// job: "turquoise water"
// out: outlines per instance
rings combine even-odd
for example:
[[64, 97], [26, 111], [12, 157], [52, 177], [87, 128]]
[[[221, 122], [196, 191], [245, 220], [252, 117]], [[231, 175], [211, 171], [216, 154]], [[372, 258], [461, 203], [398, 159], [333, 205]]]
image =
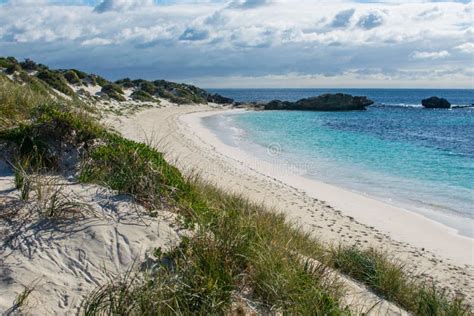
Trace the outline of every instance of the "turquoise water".
[[474, 237], [474, 108], [462, 108], [450, 110], [427, 110], [414, 106], [386, 106], [378, 105], [361, 112], [309, 112], [287, 111], [248, 112], [237, 115], [214, 116], [206, 119], [206, 124], [231, 145], [238, 146], [262, 159], [278, 163], [298, 172], [302, 175], [375, 197], [393, 204], [403, 206], [456, 229], [463, 235]]

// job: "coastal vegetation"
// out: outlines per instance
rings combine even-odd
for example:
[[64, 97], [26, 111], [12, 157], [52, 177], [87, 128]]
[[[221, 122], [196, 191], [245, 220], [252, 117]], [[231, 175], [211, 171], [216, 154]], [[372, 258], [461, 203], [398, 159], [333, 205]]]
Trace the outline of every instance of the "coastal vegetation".
[[131, 99], [137, 101], [158, 103], [158, 98], [166, 99], [173, 103], [180, 104], [206, 104], [210, 102], [222, 104], [226, 103], [231, 104], [233, 100], [216, 94], [212, 94], [204, 90], [191, 85], [171, 82], [163, 80], [148, 81], [142, 79], [132, 80], [127, 78], [111, 82], [100, 76], [94, 74], [90, 74], [74, 69], [64, 69], [54, 70], [28, 59], [23, 62], [18, 61], [12, 57], [0, 57], [0, 69], [4, 69], [4, 72], [9, 75], [16, 75], [29, 81], [33, 78], [38, 79], [50, 87], [62, 93], [72, 97], [76, 95], [72, 87], [91, 86], [100, 86], [101, 96], [106, 99], [112, 99], [119, 102], [127, 101], [123, 90], [132, 89]]
[[[299, 227], [287, 221], [284, 215], [276, 213], [250, 202], [244, 197], [227, 193], [195, 176], [186, 176], [168, 162], [157, 148], [129, 140], [101, 125], [98, 114], [100, 110], [92, 108], [76, 98], [57, 98], [48, 90], [35, 82], [20, 84], [0, 73], [0, 150], [15, 168], [17, 186], [27, 196], [29, 175], [48, 177], [63, 174], [65, 151], [75, 152], [78, 181], [98, 184], [130, 196], [153, 216], [165, 209], [177, 214], [178, 225], [187, 232], [176, 246], [165, 251], [158, 247], [152, 251], [152, 264], [146, 269], [130, 268], [129, 273], [116, 277], [87, 295], [82, 305], [82, 313], [86, 315], [107, 314], [133, 315], [138, 314], [208, 314], [245, 313], [248, 306], [261, 313], [337, 315], [351, 314], [351, 307], [343, 301], [345, 293], [343, 284], [329, 272], [333, 269], [349, 276], [362, 283], [382, 298], [394, 302], [402, 308], [417, 315], [469, 315], [471, 310], [462, 298], [407, 270], [407, 265], [394, 260], [390, 255], [373, 249], [364, 249], [347, 246], [330, 246], [317, 241]], [[191, 86], [155, 81], [152, 85], [159, 91], [182, 90], [175, 97], [207, 102], [206, 96]], [[148, 95], [152, 86], [146, 81], [124, 81], [102, 86], [105, 91], [121, 96], [121, 87], [144, 86]], [[53, 217], [69, 207], [75, 212], [88, 211], [86, 206], [59, 203], [46, 215]], [[25, 303], [29, 290], [18, 299], [21, 306]], [[51, 82], [64, 82], [55, 75], [53, 81], [43, 81], [55, 89]], [[0, 59], [5, 65], [9, 59]]]
[[101, 92], [105, 94], [109, 97], [116, 100], [117, 101], [124, 101], [126, 100], [124, 96], [123, 95], [123, 91], [121, 87], [119, 85], [111, 83], [104, 86], [102, 88]]

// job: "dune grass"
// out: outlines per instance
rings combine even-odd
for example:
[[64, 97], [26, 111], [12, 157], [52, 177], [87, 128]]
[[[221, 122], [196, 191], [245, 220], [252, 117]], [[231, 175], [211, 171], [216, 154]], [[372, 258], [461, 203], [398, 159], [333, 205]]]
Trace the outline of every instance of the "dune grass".
[[[165, 253], [155, 251], [155, 267], [145, 272], [131, 272], [124, 277], [116, 279], [92, 292], [83, 305], [83, 314], [220, 314], [230, 312], [238, 298], [244, 298], [259, 310], [295, 314], [337, 315], [350, 313], [341, 302], [343, 290], [339, 283], [330, 277], [326, 267], [333, 267], [362, 282], [379, 295], [418, 315], [469, 315], [470, 309], [463, 301], [429, 283], [425, 283], [410, 275], [404, 266], [380, 252], [349, 247], [330, 248], [313, 239], [298, 227], [287, 222], [283, 216], [251, 203], [244, 198], [226, 193], [194, 177], [186, 178], [163, 158], [163, 154], [148, 146], [125, 139], [104, 129], [94, 117], [83, 111], [79, 105], [54, 102], [43, 95], [21, 90], [7, 83], [8, 93], [0, 92], [0, 111], [9, 122], [0, 126], [0, 142], [7, 146], [12, 154], [13, 164], [22, 166], [24, 174], [18, 174], [18, 186], [25, 184], [25, 175], [39, 169], [58, 173], [64, 148], [80, 148], [82, 162], [79, 179], [84, 182], [98, 183], [134, 197], [137, 202], [143, 205], [153, 214], [164, 208], [175, 211], [180, 217], [182, 226], [191, 232], [178, 246]], [[302, 261], [301, 256], [318, 260], [326, 265], [316, 265], [308, 261]], [[17, 110], [16, 104], [26, 104]]]
[[405, 263], [391, 259], [387, 253], [370, 249], [363, 250], [353, 247], [344, 247], [340, 246], [333, 249], [331, 255], [330, 264], [344, 273], [365, 284], [375, 293], [386, 299], [397, 303], [408, 311], [412, 312], [417, 315], [469, 315], [469, 307], [464, 304], [462, 298], [454, 296], [446, 290], [436, 287], [435, 284], [417, 278], [413, 276], [409, 276], [407, 267]]
[[32, 109], [38, 104], [49, 102], [50, 98], [47, 94], [34, 88], [30, 85], [22, 86], [12, 82], [2, 74], [0, 74], [0, 128], [6, 128], [14, 126], [21, 122], [30, 118]]
[[[132, 195], [151, 210], [155, 208], [171, 207], [182, 215], [184, 226], [198, 228], [197, 240], [191, 239], [193, 249], [200, 249], [200, 254], [206, 253], [198, 241], [205, 239], [208, 246], [216, 242], [220, 245], [219, 251], [233, 255], [216, 265], [228, 271], [234, 271], [232, 275], [245, 274], [245, 279], [232, 282], [233, 291], [247, 287], [251, 290], [253, 299], [263, 304], [266, 308], [305, 313], [304, 303], [311, 302], [306, 308], [320, 304], [311, 300], [312, 296], [320, 298], [326, 292], [331, 299], [340, 298], [341, 293], [334, 292], [334, 286], [329, 286], [318, 268], [306, 269], [293, 254], [298, 253], [323, 262], [328, 266], [338, 269], [371, 288], [376, 294], [398, 304], [407, 310], [420, 315], [465, 315], [469, 310], [460, 298], [455, 298], [431, 284], [416, 280], [401, 264], [389, 259], [388, 255], [374, 250], [362, 250], [350, 247], [327, 248], [311, 238], [305, 233], [285, 221], [284, 216], [272, 213], [259, 206], [251, 204], [243, 198], [227, 194], [194, 178], [186, 179], [165, 161], [162, 154], [147, 146], [115, 136], [102, 146], [93, 150], [83, 172], [82, 180], [97, 182]], [[304, 286], [308, 280], [321, 287], [315, 288]], [[211, 241], [206, 234], [214, 236]], [[149, 198], [157, 196], [161, 199]]]

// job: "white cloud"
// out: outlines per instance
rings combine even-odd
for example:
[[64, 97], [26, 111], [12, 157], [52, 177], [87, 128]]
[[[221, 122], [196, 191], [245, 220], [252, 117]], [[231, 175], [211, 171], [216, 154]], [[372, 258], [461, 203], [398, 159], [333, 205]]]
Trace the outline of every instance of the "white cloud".
[[97, 46], [108, 45], [112, 43], [112, 41], [107, 39], [99, 38], [93, 38], [83, 41], [81, 44], [84, 46]]
[[450, 54], [448, 51], [444, 50], [443, 51], [427, 52], [420, 51], [416, 51], [412, 54], [412, 58], [417, 59], [441, 59], [450, 56]]
[[417, 75], [419, 66], [435, 69], [447, 65], [467, 71], [472, 70], [472, 53], [473, 49], [472, 4], [418, 1], [412, 2], [387, 0], [375, 3], [345, 0], [317, 2], [313, 0], [240, 0], [215, 2], [206, 0], [188, 0], [164, 5], [152, 0], [103, 0], [95, 7], [75, 4], [61, 5], [59, 1], [53, 2], [26, 0], [15, 0], [0, 6], [0, 50], [2, 55], [14, 55], [20, 58], [29, 57], [44, 63], [61, 66], [87, 67], [111, 76], [133, 76], [132, 71], [137, 71], [136, 76], [186, 78], [206, 76], [238, 76], [262, 78], [267, 74], [278, 74], [284, 76], [289, 73], [340, 76], [350, 69], [379, 69], [381, 73], [391, 76], [395, 69], [403, 68]]
[[468, 42], [455, 47], [455, 49], [456, 49], [464, 53], [469, 54], [474, 54], [474, 43], [470, 42]]

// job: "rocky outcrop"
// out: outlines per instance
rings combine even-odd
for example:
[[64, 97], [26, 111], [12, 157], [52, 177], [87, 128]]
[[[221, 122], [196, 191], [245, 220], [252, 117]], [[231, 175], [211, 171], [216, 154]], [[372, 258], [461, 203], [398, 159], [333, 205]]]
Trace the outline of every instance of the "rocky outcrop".
[[233, 99], [225, 97], [219, 94], [209, 94], [207, 98], [207, 101], [219, 104], [231, 104], [235, 101]]
[[313, 97], [304, 99], [294, 102], [275, 100], [264, 105], [264, 110], [292, 110], [315, 111], [341, 111], [364, 110], [370, 105], [374, 103], [373, 101], [364, 96], [355, 96], [339, 93], [337, 94], [324, 94], [317, 97]]
[[422, 102], [422, 106], [425, 108], [433, 109], [436, 108], [442, 108], [447, 109], [451, 108], [451, 105], [449, 101], [443, 98], [439, 98], [434, 96], [427, 99], [423, 99]]

